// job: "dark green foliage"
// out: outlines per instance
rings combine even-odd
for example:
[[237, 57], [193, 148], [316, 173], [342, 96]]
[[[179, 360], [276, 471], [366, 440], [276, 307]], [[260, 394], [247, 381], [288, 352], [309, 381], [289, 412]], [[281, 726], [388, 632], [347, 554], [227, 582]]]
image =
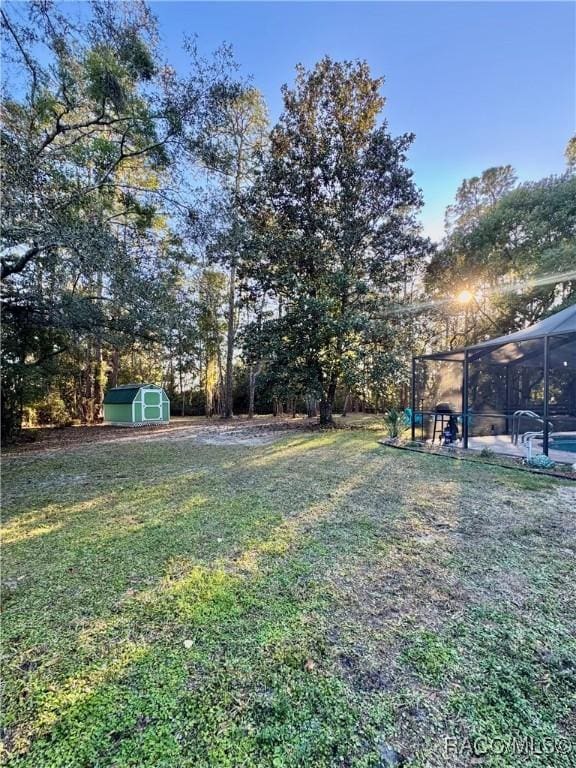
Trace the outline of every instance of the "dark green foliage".
[[403, 413], [395, 408], [391, 408], [385, 415], [384, 419], [388, 433], [389, 438], [397, 438], [402, 430], [403, 422]]
[[481, 293], [481, 298], [473, 302], [468, 315], [470, 325], [467, 342], [509, 332], [538, 320], [576, 301], [576, 282], [574, 272], [576, 261], [576, 175], [568, 174], [521, 185], [474, 211], [461, 227], [455, 227], [445, 245], [433, 258], [427, 272], [428, 288], [437, 295], [442, 295], [446, 286], [469, 286]]
[[43, 424], [48, 424], [59, 427], [70, 426], [71, 420], [63, 400], [55, 393], [50, 393], [37, 404], [35, 410], [38, 421]]
[[148, 347], [148, 366], [159, 370], [154, 358], [163, 349], [178, 356], [178, 371], [185, 375], [192, 367], [189, 359], [197, 341], [190, 290], [181, 287], [191, 260], [181, 242], [169, 229], [177, 214], [169, 189], [177, 175], [173, 152], [195, 163], [194, 140], [209, 110], [207, 91], [228, 80], [228, 58], [224, 53], [215, 65], [195, 59], [188, 81], [179, 81], [171, 70], [158, 66], [155, 23], [146, 4], [94, 2], [88, 22], [72, 25], [59, 7], [43, 3], [23, 5], [16, 13], [9, 5], [2, 10], [3, 53], [8, 79], [16, 65], [17, 90], [5, 94], [2, 135], [2, 188], [11, 192], [2, 199], [3, 352], [2, 441], [10, 440], [19, 432], [23, 410], [53, 393], [64, 400], [69, 416], [90, 422], [99, 418], [106, 371], [114, 385], [119, 382], [121, 356]]
[[290, 379], [294, 391], [319, 398], [321, 422], [330, 422], [337, 384], [353, 372], [374, 318], [389, 301], [396, 299], [425, 251], [425, 244], [419, 236], [414, 216], [422, 201], [404, 161], [413, 136], [392, 137], [379, 117], [384, 102], [379, 93], [382, 81], [371, 77], [366, 63], [335, 62], [325, 57], [310, 73], [299, 67], [294, 89], [284, 88], [284, 112], [272, 132], [270, 156], [248, 202], [251, 233], [244, 275], [275, 296], [282, 308], [281, 317], [263, 322], [256, 331], [267, 352], [268, 364]]
[[516, 174], [511, 166], [505, 166], [489, 168], [482, 173], [480, 177], [465, 179], [457, 190], [455, 203], [447, 208], [446, 215], [446, 227], [449, 234], [461, 235], [471, 231], [478, 223], [484, 214], [488, 211], [507, 193], [513, 188], [517, 180]]

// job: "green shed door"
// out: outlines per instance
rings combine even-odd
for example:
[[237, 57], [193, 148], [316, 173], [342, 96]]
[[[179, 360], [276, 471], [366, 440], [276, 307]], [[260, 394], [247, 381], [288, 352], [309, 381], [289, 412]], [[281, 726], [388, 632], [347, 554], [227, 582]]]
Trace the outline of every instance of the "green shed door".
[[162, 420], [162, 390], [146, 389], [142, 391], [142, 395], [143, 421], [158, 421]]

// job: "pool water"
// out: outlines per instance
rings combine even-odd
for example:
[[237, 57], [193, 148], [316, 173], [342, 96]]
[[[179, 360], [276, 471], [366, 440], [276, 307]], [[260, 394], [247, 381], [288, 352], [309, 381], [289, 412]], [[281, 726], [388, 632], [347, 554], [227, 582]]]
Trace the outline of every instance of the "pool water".
[[576, 438], [555, 438], [551, 443], [551, 447], [552, 449], [576, 453]]

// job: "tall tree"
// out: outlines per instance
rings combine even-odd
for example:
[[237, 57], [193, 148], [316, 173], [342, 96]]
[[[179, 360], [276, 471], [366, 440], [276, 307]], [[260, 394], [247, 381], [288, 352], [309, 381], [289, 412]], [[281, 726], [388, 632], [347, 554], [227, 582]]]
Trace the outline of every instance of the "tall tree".
[[445, 227], [446, 236], [442, 244], [433, 254], [426, 272], [426, 287], [435, 299], [441, 299], [443, 303], [438, 306], [432, 314], [442, 344], [450, 346], [470, 343], [486, 324], [477, 321], [472, 328], [470, 321], [471, 316], [478, 321], [488, 309], [484, 297], [479, 304], [477, 299], [473, 300], [476, 311], [470, 314], [469, 307], [457, 301], [456, 296], [471, 286], [480, 287], [481, 281], [480, 276], [465, 255], [464, 241], [504, 196], [512, 190], [516, 183], [516, 173], [510, 165], [488, 168], [479, 175], [463, 180], [456, 192], [454, 203], [446, 208]]
[[[71, 28], [65, 18], [45, 3], [31, 3], [29, 7], [29, 23], [21, 23], [6, 10], [0, 10], [7, 66], [20, 59], [24, 76], [25, 99], [8, 96], [6, 100], [2, 134], [4, 154], [4, 184], [15, 192], [4, 204], [2, 279], [22, 272], [28, 264], [60, 249], [81, 250], [99, 222], [99, 213], [112, 200], [125, 202], [124, 208], [132, 210], [136, 203], [132, 195], [123, 200], [114, 176], [120, 169], [133, 165], [137, 158], [146, 158], [150, 166], [160, 167], [165, 159], [162, 150], [174, 131], [164, 113], [156, 115], [140, 89], [152, 80], [156, 72], [150, 38], [153, 33], [153, 22], [144, 10], [128, 19], [110, 5], [94, 4], [94, 21], [81, 30]], [[48, 65], [33, 57], [34, 45], [47, 48]]]
[[127, 241], [117, 238], [116, 226], [119, 220], [140, 238], [154, 215], [145, 194], [135, 194], [127, 178], [140, 168], [139, 182], [161, 173], [166, 161], [162, 149], [172, 130], [166, 117], [154, 119], [152, 106], [142, 93], [155, 77], [154, 24], [145, 7], [133, 5], [130, 13], [106, 3], [94, 4], [91, 24], [73, 27], [57, 8], [45, 3], [29, 3], [21, 14], [8, 5], [1, 9], [5, 77], [16, 72], [13, 92], [6, 92], [2, 125], [2, 187], [12, 192], [2, 200], [2, 300], [7, 344], [3, 372], [3, 436], [17, 428], [25, 398], [54, 370], [58, 356], [85, 335], [86, 360], [81, 385], [84, 391], [87, 419], [95, 415], [94, 400], [101, 397], [102, 369], [102, 331], [106, 325], [111, 332], [139, 324], [118, 317], [115, 324], [109, 311], [117, 286], [130, 284], [123, 297], [125, 311], [136, 287], [134, 266]]
[[310, 72], [298, 66], [295, 88], [283, 87], [284, 111], [272, 132], [270, 156], [256, 185], [249, 205], [252, 236], [243, 272], [266, 290], [272, 292], [283, 307], [282, 316], [262, 324], [261, 336], [268, 339], [269, 359], [275, 357], [297, 387], [320, 400], [320, 423], [331, 424], [336, 388], [349, 362], [358, 352], [363, 331], [391, 297], [398, 283], [417, 265], [426, 247], [414, 220], [422, 200], [406, 164], [406, 152], [413, 138], [409, 133], [393, 139], [385, 122], [377, 123], [385, 100], [379, 95], [383, 80], [371, 76], [366, 62], [335, 62], [326, 56]]
[[447, 247], [437, 253], [429, 265], [426, 281], [430, 291], [440, 296], [445, 293], [446, 286], [467, 285], [482, 296], [480, 302], [474, 301], [468, 315], [475, 321], [466, 341], [512, 331], [534, 322], [561, 306], [574, 303], [576, 296], [576, 282], [574, 268], [576, 260], [576, 177], [569, 171], [564, 176], [523, 184], [506, 194], [481, 216], [474, 227], [450, 241]]
[[203, 268], [199, 278], [199, 306], [198, 327], [201, 349], [202, 368], [200, 378], [200, 384], [204, 394], [205, 412], [208, 417], [216, 414], [223, 415], [224, 408], [223, 385], [223, 376], [221, 354], [222, 344], [226, 326], [223, 313], [223, 307], [225, 303], [225, 276], [217, 270]]
[[215, 261], [225, 264], [228, 269], [226, 356], [224, 388], [224, 416], [230, 419], [233, 415], [233, 373], [235, 341], [237, 328], [237, 276], [243, 227], [242, 198], [253, 181], [266, 140], [266, 133], [268, 124], [265, 104], [259, 91], [252, 87], [238, 86], [226, 88], [214, 88], [211, 95], [209, 115], [203, 136], [201, 156], [205, 164], [217, 177], [221, 194], [219, 224], [209, 251]]
[[509, 165], [489, 168], [479, 176], [464, 179], [456, 192], [455, 201], [446, 211], [445, 221], [446, 231], [449, 236], [456, 233], [463, 234], [471, 230], [479, 221], [483, 214], [496, 204], [499, 199], [513, 188], [516, 183], [517, 179], [514, 169]]
[[3, 370], [3, 436], [18, 429], [23, 406], [41, 395], [55, 373], [58, 356], [76, 345], [85, 350], [78, 382], [84, 402], [83, 419], [97, 418], [105, 373], [104, 364], [107, 343], [118, 353], [127, 340], [146, 339], [150, 344], [160, 343], [157, 332], [164, 293], [170, 290], [170, 257], [163, 248], [175, 205], [188, 208], [171, 189], [176, 166], [170, 161], [197, 137], [215, 88], [227, 82], [227, 56], [209, 62], [195, 60], [190, 76], [183, 81], [157, 59], [155, 22], [146, 5], [140, 2], [118, 4], [104, 1], [93, 2], [88, 22], [72, 25], [56, 4], [32, 2], [16, 9], [6, 3], [1, 10], [4, 74], [6, 82], [2, 128], [2, 188], [11, 192], [2, 199], [1, 265], [5, 363]]

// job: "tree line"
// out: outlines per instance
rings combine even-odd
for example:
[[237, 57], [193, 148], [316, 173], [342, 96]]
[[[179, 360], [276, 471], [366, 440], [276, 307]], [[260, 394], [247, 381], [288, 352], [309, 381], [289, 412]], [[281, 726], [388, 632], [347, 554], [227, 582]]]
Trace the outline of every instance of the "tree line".
[[373, 76], [365, 62], [322, 59], [310, 71], [298, 66], [293, 84], [282, 87], [283, 110], [275, 125], [270, 125], [264, 98], [252, 82], [242, 76], [230, 50], [225, 45], [209, 57], [200, 55], [195, 38], [183, 41], [188, 67], [180, 73], [161, 57], [157, 23], [146, 4], [96, 1], [79, 18], [45, 2], [5, 4], [0, 11], [3, 37], [2, 184], [2, 438], [14, 439], [24, 423], [98, 422], [105, 388], [132, 381], [162, 382], [178, 412], [232, 417], [236, 408], [249, 413], [304, 409], [328, 425], [336, 405], [380, 408], [407, 401], [410, 355], [439, 340], [461, 342], [461, 310], [450, 299], [457, 286], [474, 286], [477, 306], [466, 339], [511, 330], [563, 303], [574, 303], [574, 142], [569, 143], [566, 175], [519, 186], [511, 167], [494, 168], [464, 182], [447, 214], [447, 237], [437, 245], [423, 235], [417, 215], [424, 202], [407, 162], [413, 135], [392, 136], [384, 115], [383, 78]]

